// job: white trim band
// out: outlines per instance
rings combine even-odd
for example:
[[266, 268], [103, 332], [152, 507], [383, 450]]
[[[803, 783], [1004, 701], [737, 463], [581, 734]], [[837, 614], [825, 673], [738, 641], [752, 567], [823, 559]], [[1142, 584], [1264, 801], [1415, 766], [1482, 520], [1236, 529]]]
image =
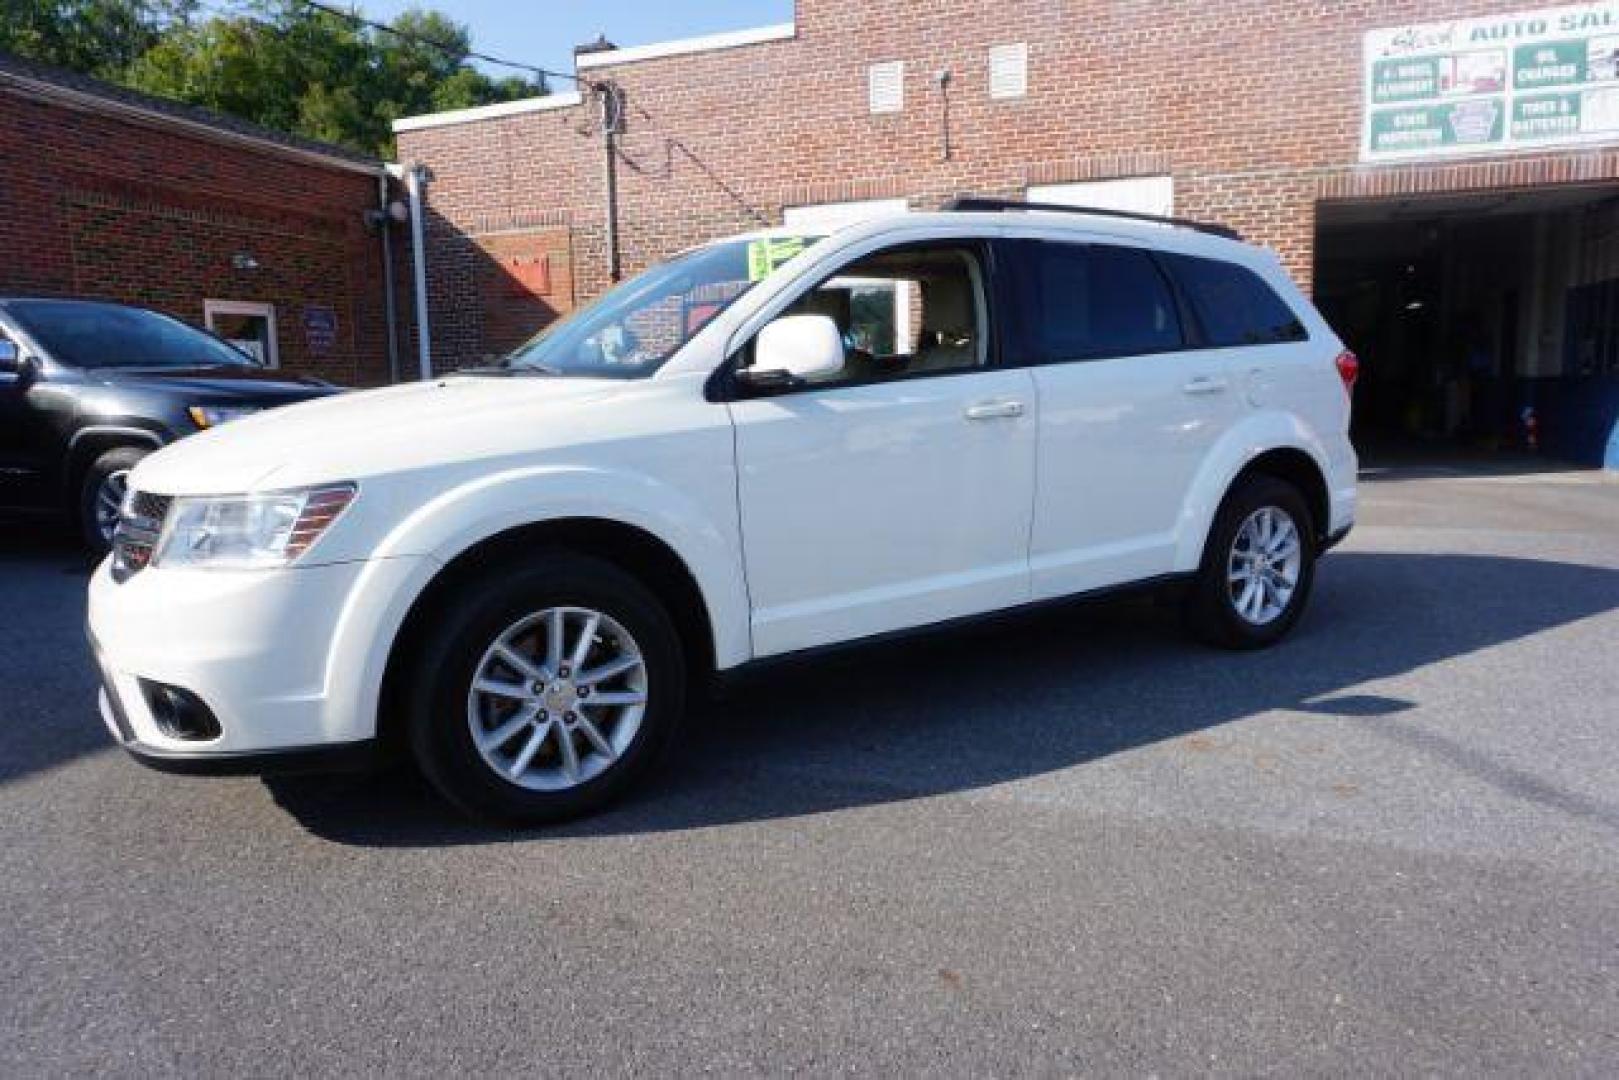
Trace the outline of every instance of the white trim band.
[[576, 68], [581, 70], [700, 52], [712, 51], [768, 42], [792, 39], [796, 37], [796, 23], [789, 22], [724, 33], [666, 41], [645, 45], [577, 54], [575, 60]]
[[554, 110], [581, 105], [581, 94], [575, 91], [547, 95], [456, 110], [400, 118], [392, 121], [392, 131], [396, 133]]

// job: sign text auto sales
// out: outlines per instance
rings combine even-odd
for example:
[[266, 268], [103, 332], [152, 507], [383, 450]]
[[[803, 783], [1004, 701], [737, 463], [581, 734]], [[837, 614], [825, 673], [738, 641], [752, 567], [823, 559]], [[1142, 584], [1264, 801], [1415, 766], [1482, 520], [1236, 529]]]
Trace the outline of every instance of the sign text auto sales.
[[1488, 152], [1619, 139], [1619, 0], [1503, 16], [1379, 29], [1365, 35], [1362, 159], [1370, 161]]

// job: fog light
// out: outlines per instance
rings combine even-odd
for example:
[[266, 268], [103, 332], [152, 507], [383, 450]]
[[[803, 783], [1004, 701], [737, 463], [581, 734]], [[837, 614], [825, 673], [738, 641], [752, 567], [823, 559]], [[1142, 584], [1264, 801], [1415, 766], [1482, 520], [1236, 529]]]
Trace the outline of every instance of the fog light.
[[190, 741], [201, 741], [217, 738], [222, 730], [217, 720], [202, 700], [188, 690], [142, 679], [140, 683], [143, 695], [157, 725], [164, 734], [175, 739]]

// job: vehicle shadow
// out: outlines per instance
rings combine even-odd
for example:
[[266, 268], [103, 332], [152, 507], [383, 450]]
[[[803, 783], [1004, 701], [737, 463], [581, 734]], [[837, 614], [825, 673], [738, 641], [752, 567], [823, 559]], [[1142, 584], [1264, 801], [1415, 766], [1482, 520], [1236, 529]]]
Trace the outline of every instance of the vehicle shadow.
[[[1312, 607], [1292, 638], [1261, 653], [1223, 653], [1184, 641], [1169, 610], [1141, 601], [1081, 604], [994, 626], [868, 649], [779, 671], [694, 714], [685, 741], [659, 776], [632, 799], [595, 818], [549, 829], [501, 831], [462, 821], [407, 769], [365, 778], [286, 778], [267, 781], [275, 800], [312, 832], [338, 843], [372, 846], [483, 844], [679, 830], [818, 813], [966, 790], [1045, 774], [1276, 709], [1298, 712], [1301, 724], [1332, 714], [1399, 728], [1399, 714], [1415, 704], [1355, 691], [1361, 685], [1619, 608], [1619, 569], [1500, 557], [1341, 552], [1323, 562]], [[1473, 747], [1414, 731], [1395, 735], [1512, 794], [1619, 827], [1619, 806], [1591, 802], [1494, 763]]]

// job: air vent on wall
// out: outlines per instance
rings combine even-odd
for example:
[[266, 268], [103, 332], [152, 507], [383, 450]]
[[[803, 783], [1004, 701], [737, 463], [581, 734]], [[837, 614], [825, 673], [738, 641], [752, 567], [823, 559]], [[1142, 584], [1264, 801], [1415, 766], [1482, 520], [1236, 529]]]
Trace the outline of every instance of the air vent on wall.
[[900, 61], [872, 64], [868, 71], [870, 112], [874, 114], [900, 112], [903, 107], [903, 78], [904, 64]]
[[1023, 97], [1027, 92], [1027, 71], [1028, 49], [1026, 42], [994, 46], [989, 49], [989, 75], [990, 97], [1000, 99]]

